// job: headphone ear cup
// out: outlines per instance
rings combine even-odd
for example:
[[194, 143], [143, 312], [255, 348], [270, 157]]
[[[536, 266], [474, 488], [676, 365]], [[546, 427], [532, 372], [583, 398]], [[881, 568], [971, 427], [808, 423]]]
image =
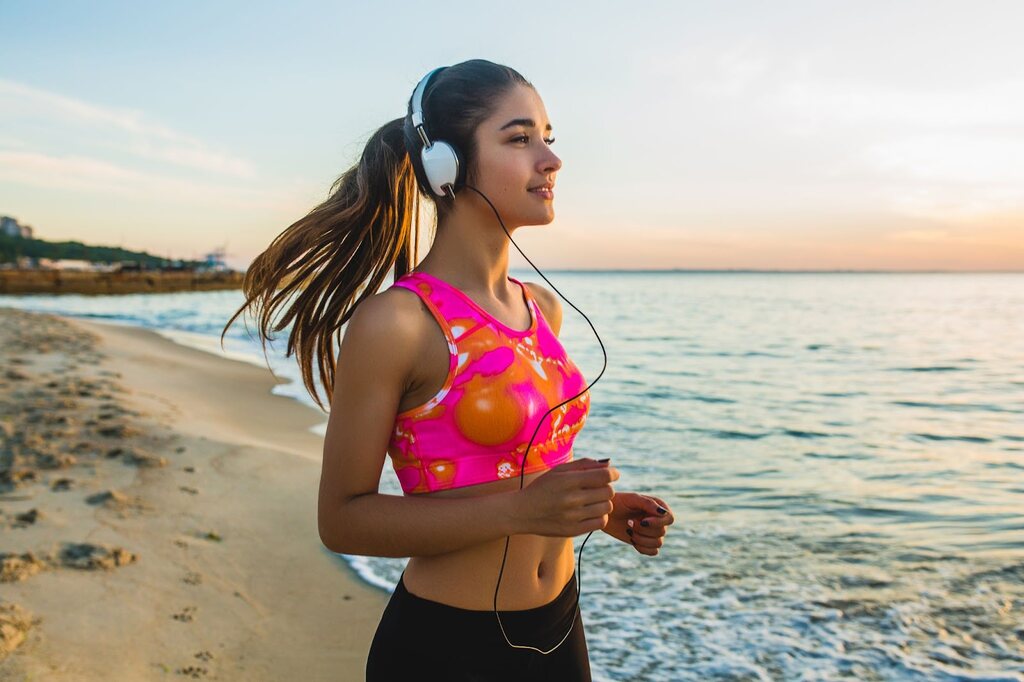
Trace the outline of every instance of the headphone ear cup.
[[438, 196], [447, 196], [442, 186], [449, 184], [456, 187], [462, 176], [462, 164], [458, 153], [453, 146], [442, 140], [435, 140], [430, 148], [423, 147], [421, 153], [422, 167], [434, 194]]

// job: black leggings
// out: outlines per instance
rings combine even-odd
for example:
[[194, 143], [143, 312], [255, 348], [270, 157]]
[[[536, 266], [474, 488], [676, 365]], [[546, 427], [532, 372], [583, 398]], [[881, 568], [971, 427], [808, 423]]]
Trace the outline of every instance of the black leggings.
[[571, 626], [571, 631], [558, 648], [547, 654], [529, 649], [513, 648], [506, 642], [493, 610], [467, 610], [417, 596], [405, 589], [404, 571], [384, 611], [371, 645], [366, 666], [366, 682], [426, 679], [452, 681], [529, 681], [592, 682], [582, 616], [576, 607], [577, 592], [574, 573], [557, 597], [547, 604], [527, 610], [500, 611], [501, 624], [510, 642], [517, 645], [527, 645], [547, 651], [559, 643]]

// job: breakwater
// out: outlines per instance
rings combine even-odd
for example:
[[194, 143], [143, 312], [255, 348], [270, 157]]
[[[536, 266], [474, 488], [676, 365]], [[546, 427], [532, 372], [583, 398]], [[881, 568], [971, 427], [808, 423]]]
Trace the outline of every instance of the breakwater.
[[57, 294], [63, 293], [78, 294], [111, 294], [164, 293], [188, 291], [206, 291], [232, 289], [240, 289], [244, 278], [244, 272], [144, 271], [101, 272], [84, 271], [15, 269], [11, 270], [0, 270], [0, 294], [29, 294], [34, 293]]

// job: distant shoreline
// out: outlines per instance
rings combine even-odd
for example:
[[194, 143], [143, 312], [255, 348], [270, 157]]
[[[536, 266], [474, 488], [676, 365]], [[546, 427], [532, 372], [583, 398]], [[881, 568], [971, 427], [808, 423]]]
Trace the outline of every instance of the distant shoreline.
[[[1016, 270], [890, 270], [881, 269], [877, 270], [863, 269], [794, 269], [790, 270], [770, 269], [721, 269], [698, 269], [676, 268], [654, 269], [578, 269], [548, 268], [544, 272], [600, 274], [601, 273], [630, 274], [667, 274], [682, 273], [705, 274], [735, 274], [742, 273], [765, 274], [1024, 274], [1024, 269]], [[530, 269], [517, 267], [510, 270], [514, 271], [531, 271]]]
[[0, 294], [100, 294], [169, 293], [175, 292], [241, 289], [245, 273], [234, 271], [195, 272], [187, 271], [130, 271], [108, 272], [54, 270], [13, 269], [0, 271]]
[[[229, 290], [241, 289], [245, 276], [244, 271], [212, 271], [208, 272], [151, 270], [110, 272], [49, 269], [0, 269], [0, 295], [41, 294], [75, 294], [98, 295]], [[1024, 274], [1024, 270], [801, 270], [747, 269], [562, 269], [552, 268], [541, 272], [567, 274], [628, 274], [643, 275], [684, 274], [776, 274], [799, 275], [841, 274], [902, 275], [934, 274], [973, 275], [998, 274]], [[535, 272], [527, 268], [513, 268], [512, 272]]]

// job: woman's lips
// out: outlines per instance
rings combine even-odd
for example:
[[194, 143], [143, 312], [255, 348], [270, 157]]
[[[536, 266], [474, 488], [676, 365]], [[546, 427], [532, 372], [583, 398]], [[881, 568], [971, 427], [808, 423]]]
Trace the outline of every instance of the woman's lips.
[[546, 189], [542, 188], [538, 189], [528, 190], [529, 192], [548, 200], [553, 199], [553, 189]]

